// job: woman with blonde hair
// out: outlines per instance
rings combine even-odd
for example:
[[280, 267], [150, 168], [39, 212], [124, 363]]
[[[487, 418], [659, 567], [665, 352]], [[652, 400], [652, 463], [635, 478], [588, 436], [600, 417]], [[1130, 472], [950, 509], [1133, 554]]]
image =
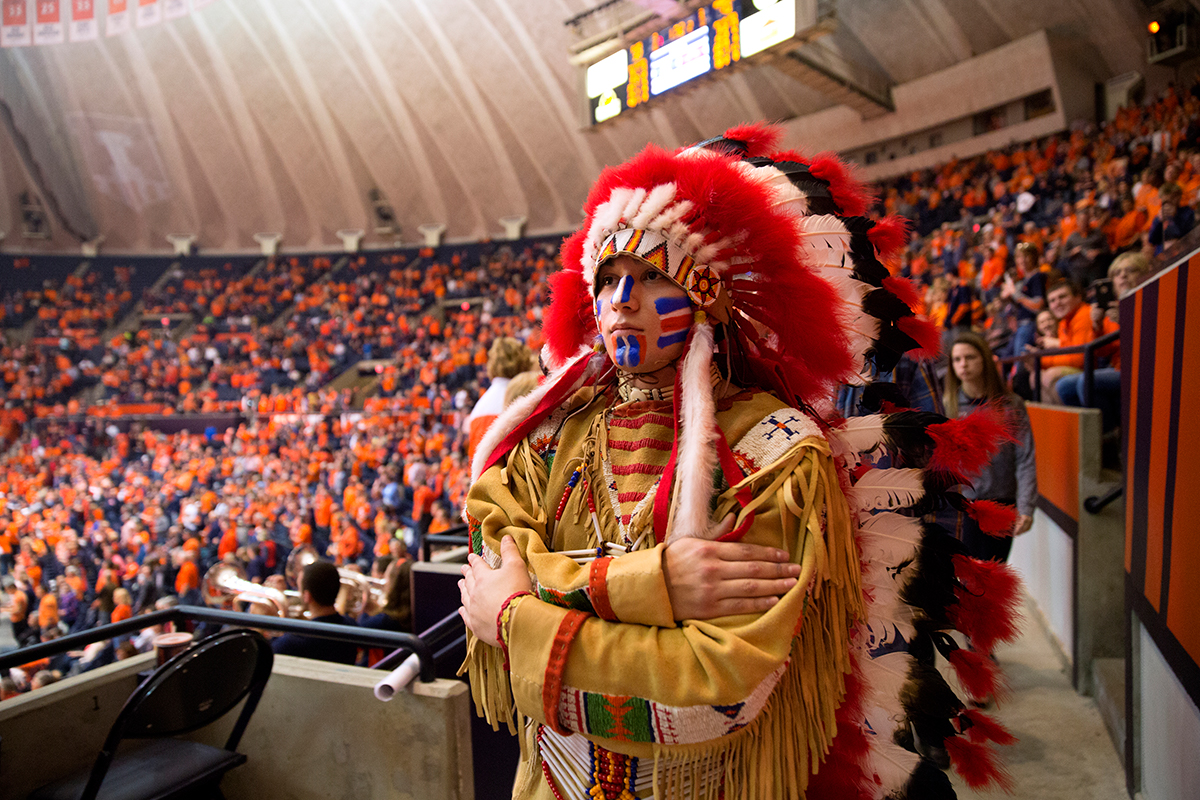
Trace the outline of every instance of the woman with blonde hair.
[[[1009, 390], [1001, 378], [992, 352], [982, 337], [970, 330], [956, 334], [950, 349], [950, 368], [947, 373], [944, 395], [946, 413], [951, 419], [964, 417], [986, 406], [1000, 406], [1006, 413], [1013, 440], [1003, 444], [964, 493], [971, 500], [991, 500], [1015, 506], [1019, 515], [1014, 532], [1019, 534], [1030, 530], [1037, 493], [1035, 451], [1031, 428], [1023, 400]], [[1011, 547], [1011, 538], [985, 534], [972, 516], [962, 514], [958, 526], [958, 535], [973, 557], [985, 560], [1006, 561]]]

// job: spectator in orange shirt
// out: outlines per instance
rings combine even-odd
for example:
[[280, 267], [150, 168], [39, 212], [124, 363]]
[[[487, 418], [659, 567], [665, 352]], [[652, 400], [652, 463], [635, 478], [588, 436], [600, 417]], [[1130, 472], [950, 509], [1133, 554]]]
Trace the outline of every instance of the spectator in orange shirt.
[[[1088, 343], [1095, 338], [1091, 307], [1084, 303], [1079, 287], [1066, 278], [1054, 282], [1047, 290], [1047, 306], [1058, 322], [1058, 338], [1044, 340], [1042, 346], [1046, 348], [1070, 347]], [[1080, 372], [1084, 365], [1084, 357], [1082, 353], [1045, 356], [1041, 358], [1042, 401], [1058, 404], [1062, 401], [1053, 387], [1064, 376]]]

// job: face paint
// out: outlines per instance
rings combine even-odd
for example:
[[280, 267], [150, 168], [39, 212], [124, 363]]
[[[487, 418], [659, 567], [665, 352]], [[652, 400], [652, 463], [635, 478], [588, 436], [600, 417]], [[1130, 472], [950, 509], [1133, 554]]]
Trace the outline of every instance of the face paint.
[[641, 335], [629, 334], [631, 335], [617, 335], [613, 337], [613, 345], [611, 349], [615, 363], [620, 367], [632, 368], [640, 366], [645, 352], [645, 337]]
[[687, 297], [663, 297], [655, 300], [655, 308], [660, 318], [662, 335], [657, 339], [657, 347], [663, 348], [682, 343], [686, 340], [693, 318], [691, 307]]
[[633, 286], [633, 278], [629, 275], [625, 275], [620, 278], [617, 284], [611, 300], [611, 305], [615, 307], [620, 304], [627, 303], [630, 299]]

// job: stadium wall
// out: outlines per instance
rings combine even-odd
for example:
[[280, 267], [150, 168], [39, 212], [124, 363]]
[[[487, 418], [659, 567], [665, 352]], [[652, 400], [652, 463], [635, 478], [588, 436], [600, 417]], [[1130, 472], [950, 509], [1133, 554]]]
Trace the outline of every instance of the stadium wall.
[[[789, 140], [804, 142], [809, 151], [835, 150], [862, 164], [861, 175], [872, 181], [970, 156], [1062, 131], [1073, 122], [1095, 120], [1095, 84], [1110, 77], [1084, 44], [1042, 30], [946, 69], [892, 88], [895, 111], [866, 121], [847, 106], [837, 106], [787, 123]], [[1026, 102], [1049, 90], [1052, 108], [1027, 119]], [[976, 132], [976, 116], [993, 112], [1002, 127], [981, 133]], [[863, 163], [868, 152], [874, 152], [878, 160], [872, 164]]]

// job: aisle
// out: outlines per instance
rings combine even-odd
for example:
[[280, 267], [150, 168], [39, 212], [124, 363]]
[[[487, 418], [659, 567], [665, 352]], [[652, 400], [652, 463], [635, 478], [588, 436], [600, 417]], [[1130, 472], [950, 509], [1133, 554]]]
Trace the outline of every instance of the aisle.
[[[1038, 612], [1028, 604], [1021, 610], [1025, 618], [1022, 636], [1016, 643], [999, 649], [997, 656], [1014, 691], [1006, 703], [990, 710], [1020, 741], [1002, 750], [1015, 784], [1014, 797], [1023, 800], [1128, 800], [1122, 764], [1093, 699], [1076, 694], [1052, 642], [1034, 615]], [[960, 800], [1003, 797], [1002, 793], [974, 793], [954, 778]]]

